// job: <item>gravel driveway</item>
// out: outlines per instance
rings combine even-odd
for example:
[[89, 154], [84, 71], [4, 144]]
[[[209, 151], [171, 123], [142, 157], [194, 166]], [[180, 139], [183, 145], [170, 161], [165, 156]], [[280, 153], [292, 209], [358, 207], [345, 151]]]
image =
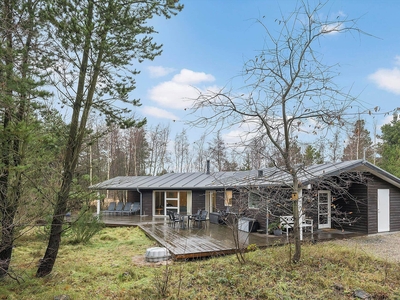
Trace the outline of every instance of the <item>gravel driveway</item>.
[[334, 243], [351, 247], [357, 247], [361, 250], [365, 252], [390, 261], [396, 262], [400, 262], [400, 231], [395, 233], [382, 233], [371, 235], [352, 238], [351, 239], [335, 240]]

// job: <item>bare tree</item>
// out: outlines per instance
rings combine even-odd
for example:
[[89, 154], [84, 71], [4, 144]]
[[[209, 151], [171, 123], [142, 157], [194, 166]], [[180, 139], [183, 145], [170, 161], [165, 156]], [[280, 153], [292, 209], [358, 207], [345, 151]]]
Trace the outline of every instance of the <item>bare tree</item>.
[[207, 158], [205, 146], [206, 135], [204, 132], [197, 141], [194, 142], [192, 149], [193, 147], [193, 152], [195, 157], [193, 162], [195, 170], [201, 172], [206, 170], [206, 162]]
[[148, 131], [149, 136], [148, 141], [149, 139], [149, 152], [148, 173], [154, 176], [164, 173], [168, 168], [169, 155], [168, 146], [170, 132], [170, 128], [168, 125], [163, 127], [163, 126], [159, 124]]
[[344, 148], [342, 160], [345, 161], [347, 160], [362, 159], [364, 158], [364, 152], [368, 156], [372, 156], [374, 150], [371, 148], [372, 144], [370, 133], [365, 127], [365, 120], [357, 120], [353, 125], [351, 130], [348, 134], [348, 139], [346, 147]]
[[148, 143], [146, 139], [145, 132], [144, 128], [130, 128], [125, 131], [125, 138], [127, 142], [127, 152], [126, 156], [127, 160], [127, 175], [130, 176], [135, 175], [133, 176], [145, 175], [146, 161], [149, 154]]
[[334, 126], [342, 126], [345, 122], [344, 117], [352, 105], [356, 105], [353, 97], [336, 86], [334, 78], [339, 74], [335, 72], [336, 65], [328, 65], [323, 60], [323, 56], [316, 50], [330, 35], [348, 32], [361, 32], [355, 26], [355, 20], [350, 20], [340, 14], [332, 20], [328, 19], [322, 20], [320, 15], [325, 4], [318, 4], [312, 9], [307, 3], [301, 2], [290, 15], [276, 20], [281, 29], [277, 34], [271, 32], [261, 20], [255, 21], [264, 28], [267, 42], [265, 47], [256, 56], [245, 63], [244, 67], [245, 91], [222, 90], [215, 92], [202, 93], [194, 102], [193, 108], [194, 112], [207, 109], [195, 123], [199, 126], [221, 126], [253, 122], [253, 134], [262, 133], [274, 147], [276, 151], [270, 153], [268, 158], [276, 167], [290, 175], [291, 181], [290, 187], [292, 195], [290, 205], [295, 222], [294, 231], [295, 251], [291, 261], [298, 262], [301, 256], [300, 229], [300, 222], [302, 215], [301, 205], [302, 201], [301, 192], [302, 184], [299, 180], [299, 172], [303, 171], [303, 166], [297, 162], [296, 144], [301, 135], [320, 136], [325, 134]]
[[185, 170], [187, 171], [190, 166], [190, 155], [189, 144], [187, 134], [185, 129], [182, 129], [181, 133], [177, 134], [175, 138], [174, 150], [175, 156], [175, 171], [181, 173]]
[[216, 167], [217, 171], [221, 171], [224, 170], [224, 166], [226, 159], [226, 148], [224, 140], [222, 139], [220, 131], [218, 131], [217, 134], [214, 139], [210, 142], [209, 141], [209, 146], [208, 150], [212, 164]]
[[330, 161], [335, 162], [339, 160], [342, 156], [343, 146], [341, 138], [340, 130], [338, 129], [333, 133], [333, 137], [329, 143], [330, 147], [330, 153], [329, 158], [330, 156]]

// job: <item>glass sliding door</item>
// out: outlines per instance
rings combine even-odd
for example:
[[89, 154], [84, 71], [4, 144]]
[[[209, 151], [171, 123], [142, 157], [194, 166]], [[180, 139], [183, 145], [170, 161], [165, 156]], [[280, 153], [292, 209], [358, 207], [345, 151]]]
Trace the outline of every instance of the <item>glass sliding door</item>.
[[156, 216], [165, 216], [167, 211], [171, 211], [176, 213], [187, 214], [191, 214], [192, 206], [192, 191], [154, 191], [153, 194], [154, 212], [152, 213]]
[[155, 211], [153, 213], [156, 217], [157, 215], [161, 216], [164, 216], [165, 214], [165, 193], [164, 191], [160, 192], [159, 191], [155, 191], [153, 194], [154, 204]]
[[179, 192], [175, 191], [167, 191], [165, 192], [166, 198], [165, 196], [166, 205], [166, 209], [175, 213], [178, 213], [179, 207]]

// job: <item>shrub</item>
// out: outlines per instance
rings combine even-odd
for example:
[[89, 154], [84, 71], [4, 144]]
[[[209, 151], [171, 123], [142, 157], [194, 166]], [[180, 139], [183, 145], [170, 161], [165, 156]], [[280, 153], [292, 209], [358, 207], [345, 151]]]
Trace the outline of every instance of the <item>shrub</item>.
[[104, 228], [104, 224], [98, 216], [93, 215], [87, 207], [83, 207], [79, 213], [78, 218], [71, 223], [69, 238], [72, 244], [86, 243], [90, 241], [90, 239], [102, 229]]

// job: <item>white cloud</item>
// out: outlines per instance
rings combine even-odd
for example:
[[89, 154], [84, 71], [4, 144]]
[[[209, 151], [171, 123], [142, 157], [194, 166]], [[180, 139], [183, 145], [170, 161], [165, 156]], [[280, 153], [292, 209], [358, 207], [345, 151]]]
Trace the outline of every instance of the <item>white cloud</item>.
[[191, 107], [191, 102], [198, 97], [199, 91], [210, 90], [215, 90], [216, 86], [210, 86], [206, 87], [202, 86], [193, 86], [194, 84], [198, 85], [204, 82], [213, 82], [215, 79], [212, 75], [201, 72], [196, 72], [186, 69], [182, 69], [180, 73], [174, 76], [171, 81], [167, 81], [163, 82], [149, 90], [149, 98], [161, 106], [176, 109], [183, 109]]
[[[380, 88], [386, 90], [395, 94], [400, 94], [400, 69], [397, 67], [395, 67], [391, 69], [378, 69], [375, 73], [371, 74], [368, 78], [372, 81]], [[395, 60], [397, 65], [400, 65], [400, 57], [396, 56]]]
[[207, 74], [203, 72], [196, 72], [186, 69], [182, 69], [181, 72], [173, 77], [172, 81], [177, 83], [184, 84], [195, 84], [203, 82], [211, 82], [215, 81], [215, 77], [210, 74]]
[[173, 72], [175, 70], [172, 68], [167, 68], [160, 66], [150, 66], [149, 65], [148, 70], [150, 74], [150, 77], [154, 78], [161, 77], [165, 76]]
[[151, 106], [143, 106], [145, 107], [141, 107], [142, 114], [146, 116], [152, 116], [158, 118], [162, 118], [166, 119], [175, 120], [173, 121], [179, 120], [179, 117], [171, 113], [166, 110]]

